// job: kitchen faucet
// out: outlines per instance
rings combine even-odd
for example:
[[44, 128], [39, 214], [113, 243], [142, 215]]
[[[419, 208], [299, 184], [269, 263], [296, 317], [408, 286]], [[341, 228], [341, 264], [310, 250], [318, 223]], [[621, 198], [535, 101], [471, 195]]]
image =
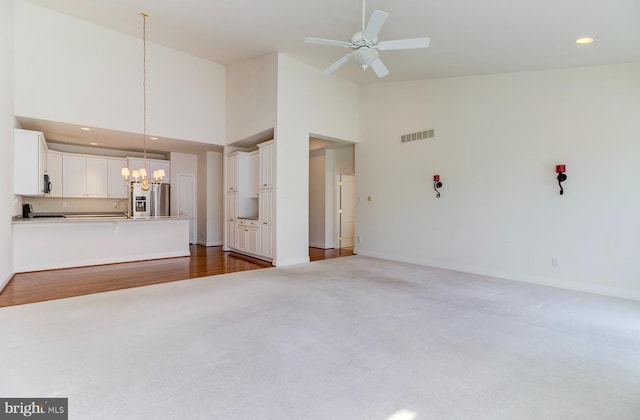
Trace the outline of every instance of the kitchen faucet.
[[120, 204], [123, 202], [128, 206], [124, 212], [124, 213], [127, 218], [129, 217], [129, 211], [128, 200], [119, 200], [116, 204], [115, 208], [117, 209], [115, 210], [119, 209]]

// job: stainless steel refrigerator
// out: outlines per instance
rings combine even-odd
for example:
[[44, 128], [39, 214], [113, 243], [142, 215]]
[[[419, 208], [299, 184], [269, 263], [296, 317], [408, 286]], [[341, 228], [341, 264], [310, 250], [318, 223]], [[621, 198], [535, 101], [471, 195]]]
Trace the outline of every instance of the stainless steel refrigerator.
[[161, 184], [156, 186], [153, 186], [153, 190], [151, 194], [151, 216], [170, 216], [170, 184]]

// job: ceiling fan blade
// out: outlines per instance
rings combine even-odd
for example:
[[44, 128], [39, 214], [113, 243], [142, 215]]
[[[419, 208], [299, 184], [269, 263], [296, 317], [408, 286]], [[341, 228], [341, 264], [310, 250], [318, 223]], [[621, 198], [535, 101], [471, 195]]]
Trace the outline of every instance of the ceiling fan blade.
[[349, 47], [352, 45], [348, 42], [344, 41], [332, 40], [308, 37], [304, 41], [305, 43], [312, 44], [323, 45], [334, 46]]
[[324, 75], [329, 75], [341, 66], [348, 61], [349, 61], [351, 53], [349, 53], [338, 60], [330, 66], [325, 69], [322, 73]]
[[366, 27], [363, 32], [363, 38], [370, 41], [374, 40], [389, 16], [389, 14], [383, 11], [378, 10], [374, 10]]
[[379, 50], [383, 51], [388, 50], [414, 49], [417, 48], [427, 48], [430, 43], [430, 38], [426, 37], [422, 38], [417, 38], [396, 40], [386, 41], [382, 41], [377, 44]]
[[371, 63], [370, 66], [379, 78], [386, 77], [389, 73], [389, 71], [382, 61], [378, 58]]

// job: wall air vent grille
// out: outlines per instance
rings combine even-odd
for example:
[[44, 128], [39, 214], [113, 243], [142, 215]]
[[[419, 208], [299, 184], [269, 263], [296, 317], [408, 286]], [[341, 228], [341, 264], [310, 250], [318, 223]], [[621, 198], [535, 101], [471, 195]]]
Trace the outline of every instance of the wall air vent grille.
[[408, 134], [403, 135], [402, 134], [400, 138], [402, 144], [403, 143], [419, 140], [422, 140], [432, 138], [436, 135], [434, 129], [428, 129], [430, 130], [426, 130]]

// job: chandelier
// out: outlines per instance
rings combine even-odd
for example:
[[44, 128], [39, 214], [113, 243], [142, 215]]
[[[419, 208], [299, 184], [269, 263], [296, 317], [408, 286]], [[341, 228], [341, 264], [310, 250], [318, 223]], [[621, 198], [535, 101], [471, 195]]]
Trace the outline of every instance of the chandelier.
[[128, 167], [122, 168], [121, 174], [127, 182], [131, 182], [131, 184], [138, 184], [143, 191], [148, 191], [154, 185], [158, 185], [162, 184], [166, 172], [162, 169], [154, 171], [151, 178], [148, 177], [147, 150], [146, 146], [147, 140], [147, 91], [146, 87], [147, 77], [147, 63], [146, 40], [146, 21], [148, 14], [141, 12], [140, 14], [143, 19], [143, 106], [143, 136], [144, 158], [144, 167], [130, 171]]

